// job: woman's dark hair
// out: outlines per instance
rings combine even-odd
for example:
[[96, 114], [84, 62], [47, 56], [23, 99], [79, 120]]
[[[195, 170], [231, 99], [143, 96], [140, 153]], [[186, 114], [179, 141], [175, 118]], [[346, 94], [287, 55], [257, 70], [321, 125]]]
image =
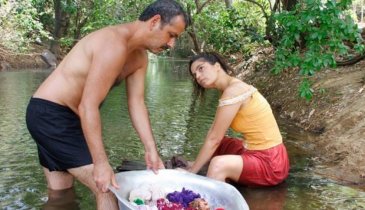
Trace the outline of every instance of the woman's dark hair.
[[192, 57], [189, 62], [189, 72], [193, 79], [194, 90], [193, 95], [194, 93], [194, 97], [201, 99], [203, 98], [205, 91], [205, 89], [201, 86], [199, 85], [191, 71], [191, 67], [194, 62], [198, 60], [206, 61], [207, 62], [212, 65], [216, 64], [218, 62], [224, 71], [228, 74], [231, 72], [232, 72], [232, 68], [229, 66], [221, 55], [215, 52], [203, 52]]
[[174, 17], [182, 15], [184, 17], [185, 27], [186, 29], [190, 23], [190, 20], [187, 14], [184, 10], [181, 5], [174, 0], [158, 0], [147, 6], [144, 10], [139, 17], [140, 22], [141, 21], [146, 21], [156, 15], [160, 15], [161, 16], [161, 20], [162, 26], [169, 24]]

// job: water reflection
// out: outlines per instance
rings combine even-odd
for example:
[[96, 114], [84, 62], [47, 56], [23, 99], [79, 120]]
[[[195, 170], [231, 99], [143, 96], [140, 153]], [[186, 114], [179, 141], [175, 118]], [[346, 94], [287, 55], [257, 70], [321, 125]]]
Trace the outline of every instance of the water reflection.
[[76, 193], [73, 187], [72, 188], [61, 190], [53, 190], [49, 189], [48, 192], [48, 199], [46, 203], [42, 206], [42, 210], [80, 210], [79, 204], [77, 201]]
[[[46, 184], [42, 170], [38, 162], [36, 147], [26, 128], [24, 119], [25, 109], [31, 95], [43, 80], [48, 76], [49, 72], [43, 70], [35, 71], [26, 70], [17, 72], [0, 72], [0, 208], [5, 209], [34, 209], [59, 207], [61, 200], [58, 196], [63, 195], [67, 197], [64, 204], [69, 205], [68, 209], [77, 208], [85, 210], [95, 209], [94, 196], [87, 188], [76, 182], [75, 189], [77, 197], [73, 191], [60, 193], [53, 197], [48, 199]], [[193, 105], [191, 98], [192, 86], [185, 62], [164, 60], [156, 60], [150, 64], [146, 82], [146, 101], [149, 111], [152, 126], [159, 150], [164, 158], [169, 158], [174, 155], [184, 154], [186, 158], [191, 159], [195, 158], [214, 117], [218, 97], [217, 92], [207, 92], [207, 97], [205, 103]], [[365, 209], [365, 194], [363, 190], [339, 185], [316, 175], [311, 170], [312, 161], [310, 151], [315, 152], [315, 147], [310, 142], [317, 138], [301, 131], [287, 123], [279, 120], [279, 124], [289, 153], [291, 164], [290, 174], [284, 185], [271, 188], [248, 188], [238, 187], [252, 209], [351, 209]], [[121, 163], [122, 159], [143, 160], [143, 147], [130, 122], [126, 103], [125, 84], [123, 83], [110, 92], [101, 109], [103, 125], [103, 136], [105, 144], [112, 166], [116, 167]]]
[[280, 210], [284, 209], [287, 194], [288, 190], [288, 184], [285, 182], [277, 186], [262, 188], [250, 188], [238, 186], [236, 186], [239, 191], [241, 192], [249, 206], [250, 210]]

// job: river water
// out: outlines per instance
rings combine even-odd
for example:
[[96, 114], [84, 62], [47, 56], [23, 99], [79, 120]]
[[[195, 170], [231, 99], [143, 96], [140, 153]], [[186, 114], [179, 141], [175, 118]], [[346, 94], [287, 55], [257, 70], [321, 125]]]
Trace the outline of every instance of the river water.
[[[63, 198], [54, 202], [47, 201], [47, 191], [44, 176], [38, 161], [36, 147], [27, 130], [25, 123], [25, 110], [30, 97], [39, 85], [49, 74], [50, 70], [33, 70], [25, 69], [20, 71], [0, 72], [0, 209], [74, 209], [91, 210], [96, 208], [94, 199], [92, 194], [87, 188], [76, 182], [74, 191], [64, 192]], [[183, 154], [187, 159], [192, 159], [196, 156], [214, 117], [218, 95], [215, 91], [208, 91], [206, 101], [202, 104], [193, 105], [191, 96], [192, 86], [185, 61], [161, 59], [151, 59], [146, 82], [146, 103], [148, 107], [152, 126], [160, 154], [165, 158]], [[269, 210], [292, 209], [365, 209], [365, 192], [358, 188], [343, 186], [314, 174], [311, 169], [312, 155], [316, 148], [310, 143], [316, 140], [316, 137], [302, 131], [284, 122], [277, 118], [290, 156], [291, 166], [289, 178], [279, 186], [267, 188], [253, 188], [237, 187], [248, 203], [251, 209]], [[101, 109], [103, 125], [103, 135], [106, 149], [111, 163], [114, 168], [118, 166], [123, 159], [136, 160], [143, 160], [143, 150], [142, 145], [131, 124], [127, 110], [125, 89], [124, 82], [110, 92]]]

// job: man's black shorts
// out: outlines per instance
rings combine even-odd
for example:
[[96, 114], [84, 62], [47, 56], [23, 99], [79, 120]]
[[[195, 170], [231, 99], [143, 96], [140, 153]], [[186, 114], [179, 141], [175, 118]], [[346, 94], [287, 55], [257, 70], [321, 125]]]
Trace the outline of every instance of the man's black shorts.
[[47, 168], [51, 171], [64, 171], [68, 169], [90, 164], [93, 163], [83, 133], [79, 117], [69, 108], [47, 100], [32, 97], [27, 108], [26, 117], [27, 126], [30, 133], [37, 144], [39, 159], [41, 165]]

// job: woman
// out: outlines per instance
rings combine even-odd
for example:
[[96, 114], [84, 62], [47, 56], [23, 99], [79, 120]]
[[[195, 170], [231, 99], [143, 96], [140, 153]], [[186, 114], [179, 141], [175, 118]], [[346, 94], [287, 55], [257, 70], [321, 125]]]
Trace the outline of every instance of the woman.
[[[196, 174], [204, 165], [210, 161], [207, 176], [222, 181], [230, 180], [242, 185], [255, 186], [270, 186], [279, 184], [288, 176], [289, 168], [289, 162], [287, 153], [277, 124], [269, 104], [266, 100], [254, 87], [226, 74], [231, 69], [217, 53], [204, 53], [194, 56], [189, 63], [189, 70], [194, 79], [195, 90], [198, 96], [202, 96], [205, 88], [216, 89], [220, 91], [221, 95], [213, 124], [208, 132], [203, 145], [196, 159], [188, 170]], [[226, 137], [224, 136], [229, 127], [242, 134], [244, 140]]]

